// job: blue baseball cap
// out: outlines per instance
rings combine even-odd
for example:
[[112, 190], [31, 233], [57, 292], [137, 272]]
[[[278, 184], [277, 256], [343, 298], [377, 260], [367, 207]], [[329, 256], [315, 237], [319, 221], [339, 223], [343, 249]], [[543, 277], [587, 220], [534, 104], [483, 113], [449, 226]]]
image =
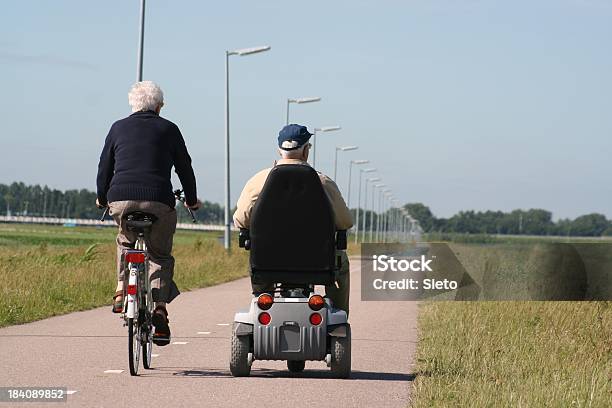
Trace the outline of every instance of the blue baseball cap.
[[306, 126], [295, 124], [289, 124], [282, 128], [279, 133], [278, 140], [278, 146], [282, 149], [288, 151], [294, 150], [299, 148], [306, 144], [312, 135], [307, 129]]

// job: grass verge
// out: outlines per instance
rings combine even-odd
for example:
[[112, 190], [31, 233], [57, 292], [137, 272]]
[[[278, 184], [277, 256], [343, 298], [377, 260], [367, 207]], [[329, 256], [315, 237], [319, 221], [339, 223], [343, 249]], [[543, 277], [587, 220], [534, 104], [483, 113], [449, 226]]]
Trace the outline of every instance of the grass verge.
[[[0, 327], [32, 321], [56, 315], [108, 305], [116, 284], [114, 235], [116, 230], [108, 228], [66, 228], [58, 226], [0, 225]], [[174, 255], [176, 260], [175, 280], [181, 291], [213, 285], [248, 275], [247, 267], [248, 253], [237, 248], [230, 254], [226, 253], [216, 233], [178, 231], [175, 236]]]
[[419, 322], [421, 335], [417, 355], [417, 378], [414, 384], [411, 404], [415, 407], [435, 407], [552, 406], [600, 407], [612, 406], [612, 302], [430, 302], [421, 307]]
[[[420, 336], [416, 362], [416, 376], [411, 397], [413, 407], [607, 407], [612, 406], [612, 302], [575, 302], [493, 301], [464, 302], [430, 301], [422, 304], [419, 317]], [[510, 298], [521, 299], [520, 293], [526, 280], [547, 265], [533, 263], [528, 251], [555, 240], [533, 239], [528, 242], [514, 238], [501, 240], [488, 237], [484, 246], [481, 237], [469, 236], [454, 240], [449, 245], [471, 276], [484, 288], [494, 283], [505, 288], [489, 288], [490, 293], [513, 292]], [[609, 267], [609, 256], [598, 257], [589, 252], [583, 254], [586, 272]], [[555, 266], [555, 273], [575, 273], [574, 268], [564, 264]], [[594, 286], [609, 285], [598, 281]]]

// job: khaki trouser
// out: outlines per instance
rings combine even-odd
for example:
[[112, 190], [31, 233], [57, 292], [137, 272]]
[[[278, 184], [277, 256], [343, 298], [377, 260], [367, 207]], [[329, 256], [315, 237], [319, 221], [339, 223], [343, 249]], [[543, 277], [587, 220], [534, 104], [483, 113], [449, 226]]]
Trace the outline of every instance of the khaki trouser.
[[174, 259], [172, 255], [173, 236], [176, 230], [177, 216], [175, 209], [159, 202], [143, 201], [118, 201], [109, 203], [109, 213], [119, 226], [119, 232], [117, 236], [117, 267], [118, 281], [125, 281], [125, 270], [121, 264], [123, 250], [133, 249], [137, 238], [137, 234], [126, 229], [124, 216], [130, 212], [139, 211], [150, 213], [157, 217], [145, 239], [149, 256], [149, 277], [151, 281], [153, 301], [170, 303], [180, 293], [173, 279]]
[[[325, 290], [326, 296], [330, 298], [335, 307], [345, 311], [348, 317], [349, 311], [350, 274], [350, 267], [348, 257], [345, 251], [338, 251], [337, 255], [341, 256], [341, 268], [337, 271], [336, 280], [338, 287], [334, 285], [326, 285]], [[273, 285], [261, 284], [256, 284], [252, 283], [252, 287], [253, 293], [271, 292], [274, 288]]]

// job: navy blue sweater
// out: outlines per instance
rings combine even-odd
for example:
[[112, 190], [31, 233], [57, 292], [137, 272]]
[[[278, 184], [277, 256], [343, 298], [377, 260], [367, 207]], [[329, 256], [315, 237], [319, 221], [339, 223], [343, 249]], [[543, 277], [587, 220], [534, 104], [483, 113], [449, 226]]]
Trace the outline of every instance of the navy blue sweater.
[[171, 180], [171, 170], [174, 165], [185, 193], [186, 201], [189, 205], [194, 205], [197, 200], [196, 183], [190, 157], [179, 129], [175, 124], [161, 117], [152, 111], [140, 111], [116, 122], [112, 125], [105, 142], [100, 158], [97, 179], [97, 196], [100, 204], [105, 205], [109, 202], [128, 200], [154, 201], [165, 203], [171, 207], [175, 207], [175, 198], [173, 194]]

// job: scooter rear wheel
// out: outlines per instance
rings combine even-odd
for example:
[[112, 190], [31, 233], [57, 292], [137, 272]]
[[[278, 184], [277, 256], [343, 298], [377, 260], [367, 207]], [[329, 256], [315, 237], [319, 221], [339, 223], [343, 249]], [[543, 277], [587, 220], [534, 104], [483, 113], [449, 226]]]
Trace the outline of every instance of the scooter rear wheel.
[[351, 373], [351, 336], [350, 325], [347, 324], [346, 331], [346, 337], [332, 337], [331, 350], [331, 371], [335, 378], [349, 378]]
[[231, 343], [230, 370], [232, 375], [235, 377], [240, 377], [249, 376], [251, 368], [249, 361], [248, 355], [250, 351], [250, 336], [238, 336], [232, 332]]

